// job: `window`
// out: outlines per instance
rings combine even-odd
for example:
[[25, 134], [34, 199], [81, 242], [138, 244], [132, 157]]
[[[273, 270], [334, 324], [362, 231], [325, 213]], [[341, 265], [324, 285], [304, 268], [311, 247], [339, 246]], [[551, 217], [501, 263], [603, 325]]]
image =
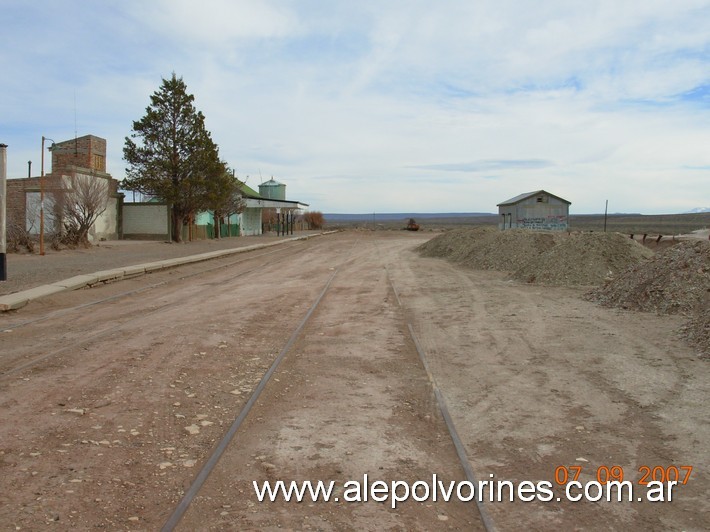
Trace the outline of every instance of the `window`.
[[105, 172], [105, 158], [103, 155], [99, 155], [93, 154], [92, 157], [92, 169], [103, 172]]

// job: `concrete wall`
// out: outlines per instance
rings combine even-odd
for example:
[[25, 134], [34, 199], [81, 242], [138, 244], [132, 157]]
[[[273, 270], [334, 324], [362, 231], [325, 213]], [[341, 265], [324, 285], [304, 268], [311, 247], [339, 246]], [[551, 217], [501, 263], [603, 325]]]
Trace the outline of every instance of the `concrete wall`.
[[113, 240], [118, 239], [118, 227], [119, 205], [118, 198], [113, 197], [109, 197], [105, 211], [100, 215], [90, 229], [88, 236], [90, 242], [94, 243], [101, 240]]
[[569, 204], [548, 194], [539, 194], [525, 199], [515, 204], [499, 206], [499, 229], [522, 228], [536, 230], [556, 231], [554, 230], [564, 231], [568, 230], [569, 218]]
[[122, 221], [123, 225], [122, 232], [123, 239], [140, 239], [167, 240], [170, 238], [169, 231], [169, 214], [167, 204], [151, 203], [123, 203]]
[[[25, 210], [25, 227], [28, 233], [32, 235], [39, 235], [40, 231], [40, 216], [41, 194], [39, 191], [26, 191], [25, 196], [26, 203]], [[58, 229], [55, 214], [55, 199], [52, 192], [45, 192], [44, 207], [44, 217], [45, 233], [53, 233]]]
[[261, 216], [262, 208], [246, 207], [243, 212], [239, 215], [240, 219], [239, 226], [240, 224], [240, 234], [246, 236], [262, 235]]

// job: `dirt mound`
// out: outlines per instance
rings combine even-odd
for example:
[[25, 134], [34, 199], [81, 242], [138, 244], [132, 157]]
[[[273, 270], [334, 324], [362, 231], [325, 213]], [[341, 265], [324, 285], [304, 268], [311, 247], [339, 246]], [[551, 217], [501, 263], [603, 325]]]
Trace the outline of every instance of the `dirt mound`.
[[659, 253], [649, 261], [628, 270], [604, 285], [588, 293], [585, 297], [607, 306], [654, 312], [661, 314], [689, 313], [694, 311], [707, 295], [710, 290], [710, 243], [703, 241], [684, 241]]
[[595, 285], [654, 254], [648, 249], [628, 238], [616, 233], [549, 233], [518, 229], [502, 231], [490, 228], [459, 229], [445, 233], [427, 242], [419, 247], [420, 252], [426, 256], [445, 258], [451, 261], [475, 269], [489, 269], [511, 272], [514, 279], [529, 282], [563, 285]]
[[493, 228], [475, 228], [467, 229], [457, 229], [448, 231], [429, 240], [417, 248], [421, 255], [429, 257], [445, 258], [453, 262], [461, 262], [463, 256], [469, 252], [477, 243], [482, 241], [486, 238], [493, 232]]
[[504, 231], [500, 231], [495, 228], [486, 227], [480, 228], [451, 230], [423, 244], [418, 248], [422, 255], [432, 257], [445, 258], [449, 261], [475, 269], [484, 269], [506, 271], [514, 271], [534, 257], [554, 247], [560, 235], [515, 229]]
[[689, 322], [683, 327], [682, 334], [706, 356], [710, 356], [710, 241], [684, 241], [659, 253], [651, 260], [627, 271], [605, 285], [586, 294], [585, 298], [608, 306], [654, 312], [661, 314], [682, 314], [689, 317]]
[[556, 246], [528, 261], [513, 273], [513, 278], [526, 282], [533, 282], [556, 285], [596, 285], [652, 257], [654, 253], [640, 244], [620, 234], [596, 232], [597, 233], [573, 233], [559, 240]]

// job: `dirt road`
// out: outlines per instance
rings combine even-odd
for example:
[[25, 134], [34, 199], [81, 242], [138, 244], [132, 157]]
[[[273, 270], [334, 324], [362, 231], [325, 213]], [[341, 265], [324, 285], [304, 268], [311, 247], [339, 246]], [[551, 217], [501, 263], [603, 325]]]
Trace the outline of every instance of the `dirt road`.
[[[499, 530], [538, 529], [705, 529], [708, 510], [708, 365], [674, 338], [675, 320], [600, 308], [579, 298], [580, 290], [550, 289], [509, 282], [497, 273], [462, 270], [438, 259], [422, 259], [412, 249], [427, 236], [400, 232], [351, 232], [290, 244], [276, 250], [194, 265], [89, 290], [63, 294], [0, 317], [0, 488], [3, 494], [0, 521], [2, 529], [159, 529], [167, 520], [276, 357], [285, 352], [281, 363], [177, 527], [182, 530], [249, 530], [302, 529], [325, 530], [478, 530], [483, 528], [474, 502], [406, 501], [391, 509], [391, 502], [345, 502], [345, 483], [351, 480], [431, 482], [433, 473], [446, 482], [467, 480], [433, 393], [431, 377], [444, 397], [470, 463], [479, 480], [555, 482], [555, 474], [581, 467], [580, 482], [595, 480], [604, 467], [620, 466], [641, 496], [639, 468], [694, 466], [690, 480], [673, 491], [673, 502], [485, 502], [484, 509]], [[335, 481], [337, 502], [258, 502], [252, 481]], [[287, 353], [287, 341], [330, 281], [323, 298]], [[427, 358], [431, 375], [425, 372], [410, 334], [410, 326]]]

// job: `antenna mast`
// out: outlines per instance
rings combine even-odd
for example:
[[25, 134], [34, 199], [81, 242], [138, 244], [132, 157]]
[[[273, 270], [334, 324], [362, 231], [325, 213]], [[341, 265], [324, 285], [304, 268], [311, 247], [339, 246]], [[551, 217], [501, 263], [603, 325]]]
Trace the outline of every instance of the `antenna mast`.
[[77, 118], [77, 113], [76, 94], [76, 88], [74, 91], [74, 111], [75, 131], [75, 141], [78, 137]]

